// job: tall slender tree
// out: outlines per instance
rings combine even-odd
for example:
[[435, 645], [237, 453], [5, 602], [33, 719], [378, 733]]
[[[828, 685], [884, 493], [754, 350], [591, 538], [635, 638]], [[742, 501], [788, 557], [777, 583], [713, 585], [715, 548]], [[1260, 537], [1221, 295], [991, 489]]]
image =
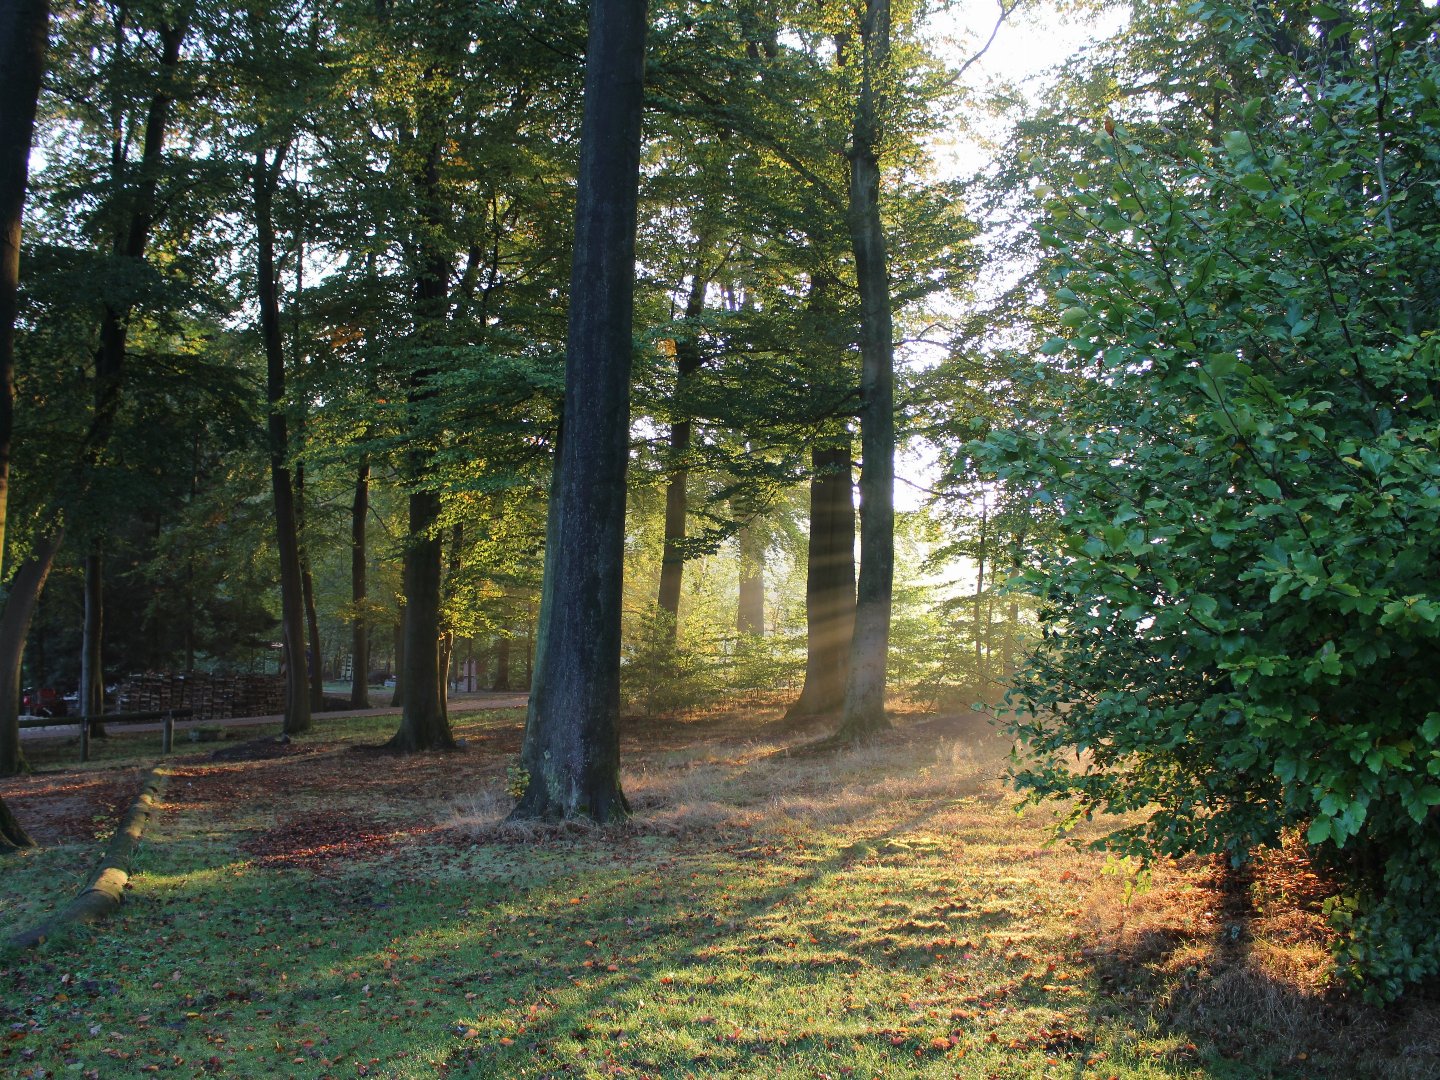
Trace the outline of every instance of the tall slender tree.
[[857, 586], [857, 605], [843, 718], [837, 737], [857, 740], [890, 726], [885, 712], [886, 674], [892, 601], [894, 549], [894, 352], [889, 271], [880, 203], [880, 149], [890, 57], [891, 0], [866, 0], [860, 35], [862, 69], [850, 149], [849, 221], [861, 303], [860, 339], [862, 364], [861, 387], [860, 571]]
[[646, 27], [646, 0], [593, 0], [590, 10], [566, 360], [565, 398], [556, 477], [552, 487], [539, 641], [522, 757], [530, 779], [514, 815], [542, 819], [585, 817], [604, 823], [629, 814], [619, 780], [619, 667], [636, 229]]

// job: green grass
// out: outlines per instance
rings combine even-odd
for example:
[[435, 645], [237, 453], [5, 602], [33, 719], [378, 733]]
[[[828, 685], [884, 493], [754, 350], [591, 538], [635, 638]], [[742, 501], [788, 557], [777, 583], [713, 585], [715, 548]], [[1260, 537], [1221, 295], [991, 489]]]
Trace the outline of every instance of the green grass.
[[[737, 721], [648, 733], [627, 755], [626, 787], [638, 810], [634, 825], [606, 831], [526, 829], [502, 824], [505, 755], [487, 751], [489, 740], [514, 736], [515, 712], [462, 718], [472, 751], [406, 764], [444, 772], [443, 794], [405, 795], [418, 771], [379, 791], [373, 772], [397, 768], [391, 759], [345, 754], [343, 741], [378, 741], [393, 730], [394, 718], [352, 719], [306, 738], [315, 755], [271, 765], [204, 766], [221, 779], [278, 778], [284, 800], [206, 802], [175, 779], [171, 811], [152, 824], [122, 916], [104, 928], [78, 930], [34, 953], [0, 957], [0, 1008], [11, 1037], [0, 1050], [0, 1074], [126, 1076], [148, 1070], [186, 1076], [773, 1077], [1201, 1077], [1435, 1075], [1433, 1045], [1418, 1055], [1408, 1021], [1351, 1013], [1401, 1040], [1356, 1058], [1355, 1043], [1314, 1027], [1330, 1007], [1305, 981], [1317, 970], [1309, 959], [1287, 977], [1273, 963], [1222, 964], [1223, 919], [1203, 871], [1162, 868], [1152, 890], [1133, 900], [1099, 857], [1045, 844], [1045, 818], [1014, 815], [998, 748], [981, 733], [912, 728], [871, 748], [825, 760], [776, 754], [797, 740]], [[374, 819], [396, 834], [370, 851], [309, 852], [320, 872], [259, 858], [256, 842], [331, 814], [339, 822]], [[75, 852], [33, 852], [6, 866], [3, 930], [18, 929], [35, 915], [34, 891], [62, 902]], [[1295, 949], [1258, 941], [1253, 956], [1297, 956]], [[336, 784], [350, 769], [356, 788]]]

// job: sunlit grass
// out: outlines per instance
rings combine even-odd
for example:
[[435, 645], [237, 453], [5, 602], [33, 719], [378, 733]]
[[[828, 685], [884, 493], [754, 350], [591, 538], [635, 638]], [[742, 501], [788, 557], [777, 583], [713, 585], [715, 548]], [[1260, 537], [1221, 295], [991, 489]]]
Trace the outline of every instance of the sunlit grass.
[[[1356, 1044], [1317, 1029], [1321, 959], [1312, 933], [1254, 942], [1251, 963], [1221, 963], [1224, 917], [1206, 871], [1161, 867], [1151, 891], [1132, 896], [1099, 856], [1046, 843], [1046, 814], [1017, 815], [1001, 777], [1005, 748], [980, 724], [932, 725], [919, 716], [877, 745], [827, 758], [799, 753], [812, 735], [735, 724], [648, 733], [625, 767], [636, 820], [608, 831], [507, 826], [504, 764], [486, 740], [515, 737], [518, 714], [490, 713], [456, 723], [476, 749], [418, 763], [458, 771], [442, 796], [406, 799], [403, 786], [382, 795], [307, 781], [307, 772], [346, 764], [337, 729], [316, 732], [313, 754], [274, 765], [285, 786], [282, 801], [205, 803], [200, 787], [176, 790], [145, 844], [129, 902], [115, 923], [2, 962], [9, 1041], [0, 1050], [0, 1073], [128, 1075], [151, 1068], [193, 1076], [586, 1077], [1140, 1077], [1434, 1075], [1436, 1057], [1419, 1036], [1425, 1015], [1393, 1030], [1402, 1043], [1354, 1054]], [[266, 864], [246, 849], [308, 814], [365, 812], [407, 826], [403, 837], [360, 852], [319, 850], [317, 870]], [[7, 931], [18, 891], [43, 888], [29, 867], [70, 857], [58, 852], [28, 856], [0, 885]], [[394, 718], [368, 719], [344, 730], [349, 741], [382, 741]], [[238, 787], [264, 771], [258, 762], [207, 767]], [[357, 774], [402, 768], [392, 759], [364, 756]]]

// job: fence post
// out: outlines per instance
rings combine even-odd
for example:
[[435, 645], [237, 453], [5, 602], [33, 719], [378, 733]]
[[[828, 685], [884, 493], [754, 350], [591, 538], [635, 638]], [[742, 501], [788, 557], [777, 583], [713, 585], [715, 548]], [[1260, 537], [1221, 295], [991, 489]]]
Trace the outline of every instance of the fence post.
[[167, 755], [171, 753], [173, 749], [174, 723], [174, 717], [173, 710], [166, 709], [164, 716], [163, 724], [162, 753]]

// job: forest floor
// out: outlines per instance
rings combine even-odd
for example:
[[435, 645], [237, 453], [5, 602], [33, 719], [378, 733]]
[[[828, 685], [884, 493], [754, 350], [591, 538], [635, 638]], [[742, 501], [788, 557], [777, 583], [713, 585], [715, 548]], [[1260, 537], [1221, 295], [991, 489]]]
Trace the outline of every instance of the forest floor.
[[[1430, 1000], [1382, 1011], [1358, 1005], [1327, 984], [1321, 886], [1296, 855], [1275, 856], [1257, 872], [1248, 916], [1206, 861], [1161, 865], [1143, 889], [1097, 853], [1047, 843], [1048, 812], [1017, 813], [1003, 777], [1008, 746], [979, 715], [900, 714], [896, 730], [866, 748], [822, 757], [804, 751], [825, 729], [784, 724], [779, 706], [764, 703], [667, 720], [626, 722], [622, 751], [634, 822], [606, 830], [506, 826], [507, 767], [516, 764], [523, 714], [518, 708], [455, 716], [459, 752], [397, 759], [375, 749], [394, 730], [394, 717], [321, 718], [313, 733], [284, 745], [251, 729], [168, 762], [170, 785], [139, 854], [126, 904], [112, 923], [69, 931], [32, 952], [0, 952], [0, 1075], [9, 1076], [584, 1077], [1429, 1077], [1440, 1076], [1440, 1006]], [[0, 936], [29, 928], [78, 890], [157, 752], [155, 735], [114, 735], [98, 763], [60, 766], [74, 749], [26, 746], [40, 772], [0, 783], [0, 792], [42, 846], [5, 862], [0, 880]]]

